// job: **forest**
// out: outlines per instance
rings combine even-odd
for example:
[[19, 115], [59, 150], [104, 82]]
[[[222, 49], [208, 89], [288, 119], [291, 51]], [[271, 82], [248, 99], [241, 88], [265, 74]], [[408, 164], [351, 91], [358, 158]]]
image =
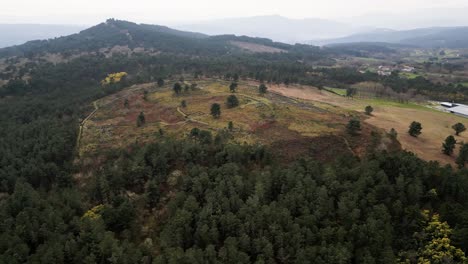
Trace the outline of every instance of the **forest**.
[[[75, 146], [80, 121], [92, 110], [92, 101], [131, 85], [186, 75], [215, 77], [231, 79], [234, 75], [268, 82], [347, 86], [361, 81], [374, 80], [402, 89], [418, 89], [423, 93], [451, 93], [450, 89], [419, 79], [404, 82], [396, 76], [384, 78], [371, 73], [361, 74], [352, 69], [318, 68], [307, 62], [322, 59], [325, 55], [314, 47], [297, 45], [289, 48], [291, 52], [278, 54], [227, 54], [208, 48], [195, 51], [201, 56], [179, 53], [176, 46], [167, 54], [122, 56], [85, 55], [68, 62], [55, 64], [43, 62], [25, 65], [7, 84], [0, 88], [0, 218], [0, 263], [398, 263], [466, 263], [465, 254], [468, 250], [468, 171], [421, 160], [412, 153], [401, 151], [391, 153], [374, 151], [364, 157], [342, 156], [329, 163], [320, 163], [308, 154], [291, 163], [283, 163], [272, 148], [259, 145], [236, 144], [228, 141], [229, 131], [215, 133], [203, 131], [186, 135], [185, 139], [175, 139], [162, 133], [156, 134], [154, 143], [143, 145], [137, 143], [117, 152], [101, 152], [99, 168], [90, 168], [94, 174], [85, 185], [79, 177], [81, 167], [74, 162], [76, 157]], [[111, 72], [129, 73], [119, 82], [101, 87], [101, 81]], [[59, 48], [51, 44], [50, 49], [68, 50], [77, 46], [63, 38]], [[204, 39], [198, 35], [198, 44]]]

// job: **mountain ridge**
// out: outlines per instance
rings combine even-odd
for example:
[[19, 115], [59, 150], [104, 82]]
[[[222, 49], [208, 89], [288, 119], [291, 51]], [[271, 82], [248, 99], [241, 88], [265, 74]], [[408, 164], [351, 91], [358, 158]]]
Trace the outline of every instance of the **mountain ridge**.
[[458, 27], [437, 27], [421, 28], [409, 30], [391, 31], [381, 31], [356, 34], [341, 38], [332, 39], [317, 41], [311, 41], [310, 44], [322, 45], [326, 45], [344, 43], [351, 43], [374, 42], [388, 43], [408, 45], [416, 46], [422, 48], [468, 48], [468, 26], [460, 26]]

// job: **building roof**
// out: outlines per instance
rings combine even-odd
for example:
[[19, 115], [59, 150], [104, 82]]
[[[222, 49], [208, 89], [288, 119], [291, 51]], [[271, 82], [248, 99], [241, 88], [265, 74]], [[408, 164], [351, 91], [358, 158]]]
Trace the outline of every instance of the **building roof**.
[[465, 105], [457, 104], [457, 106], [455, 106], [449, 109], [450, 112], [454, 113], [468, 116], [468, 105]]

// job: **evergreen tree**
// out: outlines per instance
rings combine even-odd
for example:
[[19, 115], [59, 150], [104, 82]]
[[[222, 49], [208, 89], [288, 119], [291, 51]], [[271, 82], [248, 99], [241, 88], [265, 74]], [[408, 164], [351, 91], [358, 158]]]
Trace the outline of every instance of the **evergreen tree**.
[[165, 82], [164, 81], [162, 78], [158, 78], [157, 83], [158, 87], [163, 87]]
[[390, 137], [394, 139], [396, 139], [398, 135], [397, 131], [393, 128], [392, 127], [389, 133]]
[[129, 108], [129, 100], [126, 98], [124, 101], [124, 106], [125, 108]]
[[211, 106], [210, 111], [211, 115], [215, 118], [219, 118], [221, 114], [221, 106], [217, 103], [213, 103]]
[[268, 88], [267, 87], [263, 82], [262, 85], [261, 83], [259, 87], [258, 90], [259, 88], [259, 93], [263, 95], [263, 94], [267, 93]]
[[238, 85], [236, 82], [232, 82], [229, 87], [231, 93], [235, 93]]
[[233, 122], [231, 121], [228, 122], [228, 127], [229, 131], [232, 131], [234, 127]]
[[466, 127], [461, 123], [457, 123], [451, 127], [455, 130], [457, 136], [460, 136], [458, 135], [466, 130]]
[[459, 155], [456, 160], [456, 164], [457, 164], [459, 168], [463, 168], [468, 160], [468, 144], [463, 144], [460, 149], [459, 154]]
[[349, 134], [354, 135], [356, 135], [361, 129], [361, 125], [359, 120], [354, 118], [353, 117], [348, 123], [346, 127]]
[[352, 87], [348, 87], [346, 90], [346, 96], [349, 97], [355, 97], [353, 96], [357, 93], [357, 89]]
[[186, 108], [187, 106], [186, 100], [182, 100], [181, 103], [181, 107]]
[[420, 135], [421, 133], [422, 128], [421, 123], [414, 121], [410, 124], [410, 126], [408, 132], [411, 136], [416, 137]]
[[145, 120], [145, 116], [143, 112], [140, 112], [140, 113], [137, 118], [137, 127], [140, 127], [144, 125], [146, 121]]
[[228, 108], [233, 108], [238, 106], [239, 105], [239, 101], [237, 97], [235, 95], [231, 95], [227, 97], [226, 104]]
[[159, 187], [156, 181], [155, 180], [151, 180], [148, 185], [147, 192], [147, 199], [149, 208], [154, 208], [157, 204], [159, 202], [160, 196], [160, 192]]
[[455, 147], [456, 141], [454, 137], [450, 135], [445, 140], [442, 147], [443, 147], [443, 153], [450, 156], [453, 152]]
[[180, 94], [181, 90], [182, 92], [182, 87], [180, 83], [178, 82], [174, 84], [173, 89], [173, 90], [176, 95]]
[[370, 106], [366, 106], [365, 108], [365, 112], [367, 115], [371, 115], [373, 111], [374, 110], [372, 106], [368, 105]]

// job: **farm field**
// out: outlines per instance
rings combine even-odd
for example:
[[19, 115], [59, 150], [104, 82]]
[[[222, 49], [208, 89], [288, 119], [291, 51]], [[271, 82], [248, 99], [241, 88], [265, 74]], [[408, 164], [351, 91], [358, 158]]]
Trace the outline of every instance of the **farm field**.
[[[450, 157], [441, 153], [441, 146], [446, 137], [455, 133], [451, 127], [454, 123], [460, 122], [466, 124], [468, 120], [465, 118], [435, 110], [426, 106], [417, 104], [403, 104], [386, 100], [372, 99], [350, 99], [343, 97], [324, 91], [321, 92], [314, 88], [306, 87], [293, 87], [273, 86], [271, 89], [284, 95], [299, 98], [316, 101], [329, 104], [335, 107], [342, 107], [350, 110], [363, 111], [366, 105], [371, 105], [374, 109], [372, 116], [365, 119], [365, 122], [372, 125], [388, 131], [393, 127], [398, 133], [398, 139], [404, 149], [414, 152], [420, 157], [426, 160], [435, 160], [445, 164], [454, 164], [456, 157]], [[407, 133], [409, 126], [412, 121], [417, 121], [421, 123], [423, 128], [422, 133], [418, 138], [414, 138]], [[468, 142], [468, 133], [464, 133], [455, 137], [458, 142]], [[459, 153], [457, 148], [454, 153]]]
[[[228, 132], [234, 142], [253, 144], [258, 143], [269, 145], [283, 153], [286, 159], [296, 157], [302, 153], [313, 151], [323, 160], [335, 158], [337, 153], [351, 152], [360, 155], [365, 153], [370, 144], [369, 140], [371, 132], [379, 129], [365, 123], [360, 136], [350, 136], [346, 131], [346, 125], [351, 116], [363, 116], [361, 114], [351, 110], [316, 101], [294, 99], [272, 91], [264, 95], [258, 93], [258, 83], [249, 81], [239, 83], [236, 93], [229, 93], [229, 82], [221, 80], [207, 79], [205, 80], [186, 80], [183, 86], [197, 82], [197, 88], [184, 90], [177, 96], [172, 89], [175, 81], [170, 81], [163, 87], [159, 88], [153, 83], [134, 86], [95, 102], [98, 108], [94, 114], [83, 123], [83, 131], [79, 147], [80, 155], [87, 155], [96, 153], [103, 149], [117, 149], [135, 144], [158, 140], [162, 135], [181, 138], [187, 136], [194, 127], [209, 131], [214, 135], [221, 132]], [[221, 104], [221, 117], [213, 118], [210, 114], [210, 106], [214, 103]], [[226, 98], [233, 94], [239, 99], [239, 106], [229, 109], [226, 105]], [[140, 111], [144, 113], [146, 124], [140, 127], [135, 124]], [[234, 128], [229, 132], [228, 125], [231, 120]], [[330, 93], [323, 91], [323, 96], [329, 96]], [[128, 99], [128, 107], [124, 106], [125, 99]], [[182, 101], [186, 102], [186, 107], [181, 106]], [[145, 89], [148, 92], [144, 100]]]

